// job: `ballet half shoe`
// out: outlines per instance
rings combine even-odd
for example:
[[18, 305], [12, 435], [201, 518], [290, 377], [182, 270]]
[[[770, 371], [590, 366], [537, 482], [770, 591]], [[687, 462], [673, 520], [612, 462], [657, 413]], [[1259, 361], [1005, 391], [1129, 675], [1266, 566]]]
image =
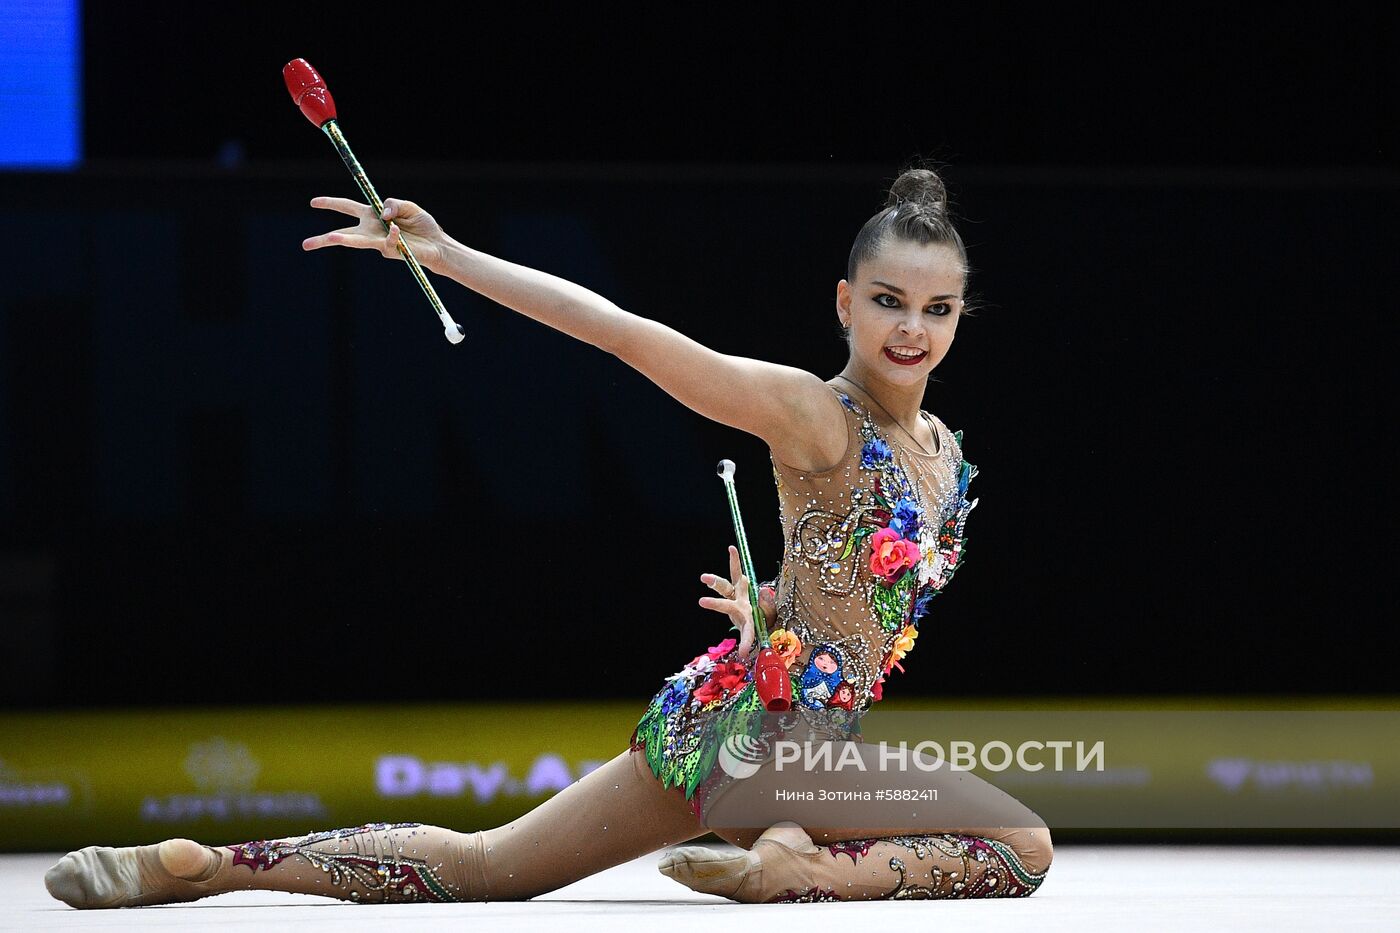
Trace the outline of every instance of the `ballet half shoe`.
[[764, 903], [789, 890], [807, 888], [819, 859], [819, 850], [800, 829], [774, 826], [760, 836], [751, 850], [734, 853], [693, 846], [677, 847], [664, 856], [658, 866], [662, 873], [697, 892], [717, 895], [745, 903]]
[[732, 899], [750, 871], [750, 856], [749, 852], [725, 853], [698, 846], [684, 846], [672, 849], [662, 858], [658, 866], [661, 873], [697, 892], [717, 895]]
[[92, 846], [68, 854], [46, 872], [44, 879], [46, 888], [53, 897], [77, 909], [120, 908], [189, 901], [220, 892], [207, 883], [217, 871], [222, 859], [217, 851], [204, 847], [212, 855], [208, 869], [189, 879], [173, 876], [159, 857], [159, 844], [136, 847], [117, 848]]

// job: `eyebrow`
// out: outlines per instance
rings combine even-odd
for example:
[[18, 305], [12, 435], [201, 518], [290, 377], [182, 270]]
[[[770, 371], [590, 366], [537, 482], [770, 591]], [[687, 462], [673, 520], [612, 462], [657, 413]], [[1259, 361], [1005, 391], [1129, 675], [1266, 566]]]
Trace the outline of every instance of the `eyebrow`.
[[[872, 280], [872, 284], [882, 287], [897, 294], [902, 297], [906, 294], [904, 291], [898, 287], [888, 283], [878, 280]], [[947, 295], [935, 296], [929, 300], [936, 301], [943, 301], [959, 297], [957, 295]]]

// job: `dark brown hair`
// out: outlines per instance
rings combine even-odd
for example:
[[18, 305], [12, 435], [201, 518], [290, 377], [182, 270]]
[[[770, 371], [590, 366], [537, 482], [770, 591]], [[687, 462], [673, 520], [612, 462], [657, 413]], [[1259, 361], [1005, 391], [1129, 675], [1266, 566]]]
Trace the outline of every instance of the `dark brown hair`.
[[904, 170], [891, 186], [884, 207], [865, 223], [856, 237], [848, 259], [847, 280], [854, 283], [859, 266], [877, 254], [889, 239], [896, 238], [923, 244], [949, 244], [955, 247], [964, 270], [970, 272], [965, 247], [948, 214], [946, 189], [937, 172], [924, 166]]

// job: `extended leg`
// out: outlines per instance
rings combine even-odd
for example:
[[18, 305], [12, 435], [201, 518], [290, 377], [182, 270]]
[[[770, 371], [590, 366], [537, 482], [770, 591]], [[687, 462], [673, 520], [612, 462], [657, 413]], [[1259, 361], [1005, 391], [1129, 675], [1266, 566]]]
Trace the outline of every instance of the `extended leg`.
[[662, 789], [639, 754], [625, 752], [515, 821], [490, 831], [466, 833], [415, 824], [377, 824], [283, 839], [209, 848], [187, 840], [168, 840], [157, 845], [117, 849], [93, 847], [67, 855], [45, 875], [50, 893], [74, 907], [119, 907], [187, 901], [229, 891], [252, 889], [318, 894], [359, 902], [518, 900], [544, 893], [667, 845], [693, 838], [705, 832], [679, 791]]
[[696, 838], [706, 832], [679, 788], [664, 789], [651, 772], [642, 753], [625, 751], [517, 820], [483, 834], [487, 847], [488, 891], [491, 899], [524, 899], [556, 889], [590, 875], [670, 845]]

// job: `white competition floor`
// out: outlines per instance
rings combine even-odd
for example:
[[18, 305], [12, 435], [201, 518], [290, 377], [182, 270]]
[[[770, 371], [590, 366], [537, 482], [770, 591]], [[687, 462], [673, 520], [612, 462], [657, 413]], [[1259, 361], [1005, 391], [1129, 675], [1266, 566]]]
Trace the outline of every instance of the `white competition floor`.
[[353, 905], [311, 896], [244, 891], [184, 905], [109, 911], [75, 911], [48, 897], [41, 876], [59, 855], [0, 855], [0, 931], [116, 930], [401, 931], [525, 930], [578, 931], [652, 930], [658, 933], [727, 929], [763, 914], [766, 922], [864, 930], [974, 929], [978, 931], [1115, 930], [1147, 931], [1220, 930], [1400, 930], [1400, 848], [1322, 847], [1103, 847], [1058, 845], [1049, 877], [1040, 891], [1029, 899], [974, 901], [777, 905], [742, 905], [689, 891], [654, 869], [660, 853], [612, 869], [530, 902], [444, 905]]

